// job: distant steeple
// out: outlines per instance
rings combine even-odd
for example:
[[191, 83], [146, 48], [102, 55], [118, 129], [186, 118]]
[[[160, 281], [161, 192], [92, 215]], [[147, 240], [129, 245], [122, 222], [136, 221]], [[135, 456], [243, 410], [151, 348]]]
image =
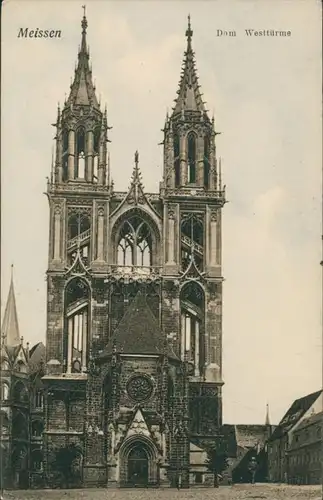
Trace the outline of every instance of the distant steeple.
[[11, 281], [7, 301], [1, 329], [1, 335], [3, 339], [3, 343], [7, 345], [11, 346], [20, 345], [21, 341], [19, 330], [18, 319], [17, 313], [15, 296], [13, 278], [13, 264], [11, 267]]
[[75, 75], [73, 83], [71, 85], [71, 91], [66, 103], [67, 106], [76, 105], [89, 105], [99, 110], [100, 108], [95, 92], [95, 88], [92, 81], [92, 72], [89, 63], [89, 52], [86, 41], [86, 32], [88, 24], [85, 12], [85, 6], [83, 6], [84, 12], [83, 18], [81, 23], [82, 29], [81, 46], [78, 55], [78, 64], [75, 70]]
[[269, 408], [269, 404], [267, 402], [266, 407], [266, 413], [265, 424], [266, 426], [270, 426]]
[[173, 109], [173, 114], [182, 113], [186, 110], [205, 112], [204, 102], [202, 100], [202, 95], [199, 90], [198, 78], [195, 63], [195, 55], [192, 48], [192, 40], [193, 32], [191, 28], [191, 24], [190, 15], [188, 17], [188, 27], [186, 31], [187, 43], [187, 48], [184, 54], [181, 76], [179, 84], [179, 88], [177, 92], [178, 96], [175, 100], [175, 106]]

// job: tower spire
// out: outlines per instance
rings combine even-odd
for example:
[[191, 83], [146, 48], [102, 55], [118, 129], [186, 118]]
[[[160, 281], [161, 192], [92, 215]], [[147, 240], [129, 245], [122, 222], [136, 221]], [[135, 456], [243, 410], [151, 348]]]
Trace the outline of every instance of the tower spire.
[[202, 95], [199, 90], [198, 78], [195, 66], [195, 62], [194, 53], [192, 47], [192, 41], [193, 31], [191, 25], [191, 18], [188, 14], [188, 26], [185, 34], [187, 39], [187, 47], [184, 56], [180, 81], [179, 84], [179, 88], [177, 92], [178, 96], [175, 100], [175, 106], [173, 109], [173, 114], [181, 113], [182, 115], [186, 110], [195, 111], [205, 114], [205, 107], [202, 99]]
[[83, 4], [83, 17], [81, 23], [82, 30], [81, 35], [81, 44], [78, 55], [78, 63], [75, 72], [74, 80], [71, 86], [70, 94], [66, 104], [67, 106], [78, 105], [85, 105], [92, 106], [97, 109], [99, 109], [99, 104], [95, 92], [95, 88], [92, 81], [92, 74], [89, 62], [89, 50], [87, 44], [87, 30], [88, 24], [86, 16], [86, 6]]
[[20, 337], [16, 304], [14, 288], [13, 275], [13, 263], [11, 266], [11, 280], [5, 311], [2, 324], [1, 333], [3, 339], [3, 343], [13, 346], [20, 344]]

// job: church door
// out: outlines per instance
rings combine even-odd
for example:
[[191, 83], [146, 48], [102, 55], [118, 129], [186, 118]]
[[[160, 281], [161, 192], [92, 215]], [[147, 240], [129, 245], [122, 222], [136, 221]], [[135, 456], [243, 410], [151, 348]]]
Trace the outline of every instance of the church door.
[[144, 486], [148, 484], [148, 460], [147, 453], [144, 446], [141, 444], [136, 444], [131, 450], [128, 456], [128, 482], [134, 486]]

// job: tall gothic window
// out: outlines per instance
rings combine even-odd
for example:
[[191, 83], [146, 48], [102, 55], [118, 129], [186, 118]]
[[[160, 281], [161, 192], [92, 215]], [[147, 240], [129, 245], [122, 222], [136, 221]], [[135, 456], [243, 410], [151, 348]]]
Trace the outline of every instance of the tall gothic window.
[[68, 223], [68, 230], [67, 251], [68, 263], [71, 265], [73, 262], [77, 252], [78, 247], [80, 249], [80, 253], [83, 261], [86, 265], [89, 263], [90, 257], [89, 255], [90, 251], [90, 245], [91, 229], [90, 216], [85, 213], [73, 213], [69, 216]]
[[175, 187], [179, 187], [180, 185], [180, 142], [179, 135], [175, 132], [173, 141], [174, 147], [174, 160], [175, 180]]
[[100, 129], [98, 126], [94, 131], [93, 153], [93, 182], [97, 182], [98, 180], [99, 157], [100, 139]]
[[181, 233], [181, 248], [182, 270], [185, 271], [193, 259], [196, 266], [199, 270], [203, 270], [203, 253], [204, 239], [203, 214], [191, 213], [186, 214], [182, 214]]
[[85, 281], [77, 278], [72, 280], [68, 285], [65, 292], [65, 315], [66, 325], [65, 346], [67, 362], [67, 368], [68, 372], [80, 372], [84, 370], [87, 364], [88, 336], [90, 293], [89, 287]]
[[188, 135], [187, 142], [187, 159], [188, 179], [188, 183], [195, 183], [196, 181], [196, 135], [192, 132], [191, 131]]
[[85, 131], [83, 127], [81, 127], [77, 130], [76, 135], [76, 155], [75, 174], [75, 178], [84, 179], [85, 177]]
[[204, 187], [207, 189], [209, 186], [209, 181], [210, 161], [210, 140], [208, 136], [205, 136], [204, 139]]
[[64, 129], [62, 133], [62, 152], [63, 150], [62, 159], [62, 178], [63, 182], [67, 181], [68, 177], [68, 143], [69, 133], [67, 129]]
[[1, 382], [1, 400], [4, 401], [9, 399], [9, 395], [10, 391], [9, 389], [9, 385], [3, 382], [2, 384]]
[[138, 216], [132, 216], [124, 222], [119, 235], [117, 258], [118, 265], [123, 266], [127, 266], [150, 267], [152, 264], [152, 237], [149, 225], [142, 219]]
[[203, 289], [195, 281], [187, 284], [182, 288], [180, 296], [181, 306], [181, 355], [183, 359], [186, 351], [189, 360], [194, 366], [195, 375], [200, 375], [201, 371], [204, 366], [205, 361], [204, 356], [204, 306], [205, 298]]

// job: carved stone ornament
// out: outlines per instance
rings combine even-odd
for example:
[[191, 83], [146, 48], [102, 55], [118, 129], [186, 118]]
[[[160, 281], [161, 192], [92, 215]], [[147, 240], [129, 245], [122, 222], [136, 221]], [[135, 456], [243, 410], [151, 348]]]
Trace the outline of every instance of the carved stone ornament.
[[168, 208], [168, 216], [170, 220], [174, 220], [175, 218], [176, 209], [176, 205], [169, 205]]
[[55, 215], [60, 215], [62, 211], [62, 206], [58, 204], [55, 204], [54, 207], [54, 211]]
[[211, 209], [210, 218], [211, 222], [217, 222], [217, 210], [215, 209]]
[[79, 206], [69, 206], [68, 209], [68, 215], [77, 214], [91, 216], [92, 212], [92, 209], [88, 206], [89, 207]]
[[148, 400], [152, 396], [153, 390], [153, 385], [151, 379], [147, 376], [143, 374], [137, 374], [132, 376], [129, 380], [127, 384], [127, 392], [130, 398], [134, 401], [138, 402], [143, 402]]
[[98, 216], [103, 217], [105, 212], [104, 209], [104, 208], [105, 207], [102, 206], [98, 207]]

